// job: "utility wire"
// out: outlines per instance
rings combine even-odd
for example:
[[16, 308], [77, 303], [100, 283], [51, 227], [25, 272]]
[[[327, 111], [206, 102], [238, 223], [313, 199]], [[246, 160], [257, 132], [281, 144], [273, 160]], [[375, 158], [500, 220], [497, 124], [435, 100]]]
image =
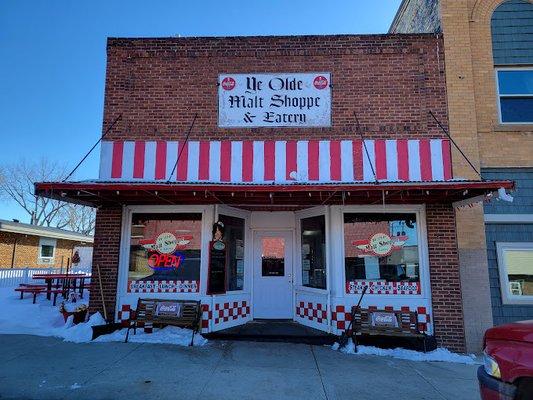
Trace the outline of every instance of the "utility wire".
[[467, 162], [470, 166], [480, 178], [483, 182], [485, 180], [481, 174], [476, 168], [473, 164], [468, 158], [458, 145], [453, 139], [445, 128], [441, 123], [436, 117], [432, 111], [430, 109], [429, 113], [433, 118], [440, 128], [446, 135], [455, 147]]
[[181, 156], [186, 144], [187, 144], [189, 137], [194, 125], [197, 118], [197, 114], [195, 114], [192, 122], [187, 133], [184, 143], [179, 152], [178, 156], [168, 180], [167, 179], [167, 183], [170, 183], [173, 175], [176, 169]]
[[360, 126], [358, 118], [355, 112], [354, 113], [354, 117], [356, 121], [356, 124], [357, 130], [361, 138], [369, 164], [373, 174], [376, 183], [379, 183], [377, 177], [375, 170], [366, 145]]
[[79, 167], [85, 160], [96, 147], [102, 140], [111, 130], [116, 124], [118, 121], [122, 119], [122, 114], [120, 114], [112, 123], [105, 132], [99, 139], [92, 147], [88, 152], [75, 167], [67, 176], [68, 177], [64, 178], [62, 182], [66, 182]]

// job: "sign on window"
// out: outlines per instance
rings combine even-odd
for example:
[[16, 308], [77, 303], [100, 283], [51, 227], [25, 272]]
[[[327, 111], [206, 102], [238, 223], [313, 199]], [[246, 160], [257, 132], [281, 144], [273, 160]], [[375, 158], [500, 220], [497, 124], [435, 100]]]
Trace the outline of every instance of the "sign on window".
[[330, 73], [319, 73], [243, 74], [224, 74], [219, 76], [218, 89], [219, 113], [219, 127], [331, 127], [331, 78]]

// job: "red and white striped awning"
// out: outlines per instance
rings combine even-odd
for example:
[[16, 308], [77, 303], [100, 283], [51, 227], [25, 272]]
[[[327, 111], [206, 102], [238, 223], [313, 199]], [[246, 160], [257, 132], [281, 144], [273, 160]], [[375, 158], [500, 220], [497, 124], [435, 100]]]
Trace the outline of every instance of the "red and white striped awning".
[[[259, 141], [191, 141], [187, 142], [169, 141], [102, 141], [99, 180], [134, 181], [161, 181], [213, 183], [249, 183], [253, 184], [272, 183], [302, 183], [357, 182], [392, 181], [447, 181], [452, 179], [450, 144], [448, 140], [436, 139], [402, 140], [364, 140], [345, 140]], [[179, 154], [181, 154], [175, 172], [171, 174]]]

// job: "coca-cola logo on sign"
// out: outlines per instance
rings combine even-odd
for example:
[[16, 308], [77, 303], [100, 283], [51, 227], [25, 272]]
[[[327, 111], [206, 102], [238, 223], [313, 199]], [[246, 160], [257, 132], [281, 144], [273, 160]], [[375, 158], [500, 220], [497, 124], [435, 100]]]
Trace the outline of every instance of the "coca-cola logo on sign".
[[221, 85], [224, 90], [232, 90], [234, 89], [236, 85], [236, 81], [231, 77], [227, 77], [222, 80]]
[[318, 76], [314, 79], [313, 84], [315, 88], [320, 90], [325, 89], [328, 85], [328, 81], [326, 77], [319, 75], [321, 76]]

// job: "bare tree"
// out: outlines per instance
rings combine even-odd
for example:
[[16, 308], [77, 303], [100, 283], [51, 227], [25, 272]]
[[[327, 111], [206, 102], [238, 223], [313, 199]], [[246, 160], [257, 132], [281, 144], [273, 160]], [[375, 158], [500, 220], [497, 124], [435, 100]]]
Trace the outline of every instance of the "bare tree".
[[96, 216], [94, 209], [90, 207], [70, 204], [66, 204], [66, 206], [61, 209], [57, 218], [57, 223], [66, 229], [87, 235], [91, 235], [94, 233], [95, 221]]
[[35, 195], [34, 190], [34, 183], [45, 181], [59, 181], [66, 175], [64, 166], [46, 159], [33, 163], [21, 162], [3, 166], [0, 172], [0, 200], [10, 199], [16, 202], [29, 216], [30, 224], [41, 226], [64, 228], [68, 228], [77, 232], [91, 233], [94, 226], [94, 210], [88, 207], [76, 206], [63, 202]]

